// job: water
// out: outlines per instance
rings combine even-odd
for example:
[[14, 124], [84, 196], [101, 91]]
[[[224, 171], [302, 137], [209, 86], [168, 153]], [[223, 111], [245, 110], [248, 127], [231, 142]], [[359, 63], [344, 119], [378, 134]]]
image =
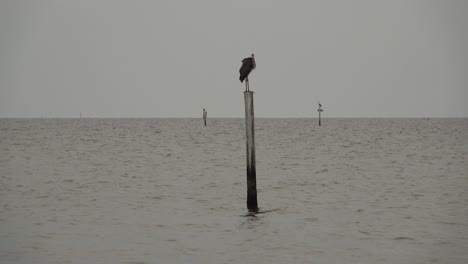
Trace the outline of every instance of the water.
[[314, 119], [256, 119], [257, 180], [259, 205], [262, 211], [274, 211], [246, 217], [245, 133], [243, 119], [209, 119], [207, 128], [198, 119], [0, 119], [0, 263], [293, 263], [468, 263], [468, 119], [325, 119], [321, 128]]

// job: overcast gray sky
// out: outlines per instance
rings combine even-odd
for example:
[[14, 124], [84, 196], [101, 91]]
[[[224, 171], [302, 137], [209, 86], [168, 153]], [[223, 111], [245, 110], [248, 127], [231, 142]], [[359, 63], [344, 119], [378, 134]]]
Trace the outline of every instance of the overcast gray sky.
[[55, 0], [0, 0], [0, 117], [78, 117], [81, 111], [86, 117], [201, 117], [202, 109], [206, 107], [209, 117], [244, 117], [243, 86], [238, 79], [241, 60], [252, 53], [256, 55], [257, 69], [251, 73], [250, 86], [255, 92], [256, 117], [316, 117], [317, 99], [324, 103], [324, 117], [468, 117], [468, 1], [432, 0], [255, 1], [251, 0], [222, 1], [216, 0], [179, 1]]

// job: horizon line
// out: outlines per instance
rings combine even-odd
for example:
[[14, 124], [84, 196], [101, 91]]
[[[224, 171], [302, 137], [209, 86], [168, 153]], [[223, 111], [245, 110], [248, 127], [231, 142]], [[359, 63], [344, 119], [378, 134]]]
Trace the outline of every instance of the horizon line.
[[[97, 116], [79, 117], [52, 117], [42, 116], [40, 117], [0, 117], [0, 119], [202, 119], [202, 117], [101, 117]], [[367, 117], [363, 116], [347, 117], [340, 117], [335, 116], [331, 117], [322, 117], [322, 119], [377, 119], [425, 119], [429, 118], [438, 119], [450, 119], [450, 118], [454, 119], [458, 118], [460, 119], [464, 118], [468, 118], [468, 116], [419, 116], [397, 117], [390, 117], [392, 116], [384, 117]], [[265, 117], [259, 116], [254, 118], [265, 119], [318, 119], [318, 117]], [[246, 117], [220, 117], [216, 116], [214, 117], [208, 117], [208, 119], [242, 119]]]

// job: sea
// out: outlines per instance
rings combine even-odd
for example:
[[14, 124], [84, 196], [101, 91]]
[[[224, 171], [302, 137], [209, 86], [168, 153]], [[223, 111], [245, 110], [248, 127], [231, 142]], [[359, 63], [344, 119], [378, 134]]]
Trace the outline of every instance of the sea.
[[255, 119], [256, 166], [259, 214], [248, 213], [246, 206], [246, 159], [245, 124], [243, 118], [209, 119], [205, 128], [202, 119], [113, 119], [84, 118], [80, 119], [0, 119], [0, 263], [64, 264], [69, 263], [120, 263], [125, 264], [178, 263], [334, 263], [468, 263], [468, 118], [377, 119], [373, 118], [323, 119], [320, 127], [317, 119]]

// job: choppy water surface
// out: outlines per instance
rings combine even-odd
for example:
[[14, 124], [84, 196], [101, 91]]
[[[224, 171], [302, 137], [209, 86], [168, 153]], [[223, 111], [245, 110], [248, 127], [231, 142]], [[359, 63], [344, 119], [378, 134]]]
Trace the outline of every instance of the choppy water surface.
[[468, 119], [329, 119], [320, 128], [314, 119], [256, 119], [257, 176], [259, 206], [264, 210], [277, 210], [272, 212], [246, 217], [245, 134], [243, 119], [209, 119], [207, 128], [198, 119], [0, 119], [0, 263], [288, 263], [468, 263]]

